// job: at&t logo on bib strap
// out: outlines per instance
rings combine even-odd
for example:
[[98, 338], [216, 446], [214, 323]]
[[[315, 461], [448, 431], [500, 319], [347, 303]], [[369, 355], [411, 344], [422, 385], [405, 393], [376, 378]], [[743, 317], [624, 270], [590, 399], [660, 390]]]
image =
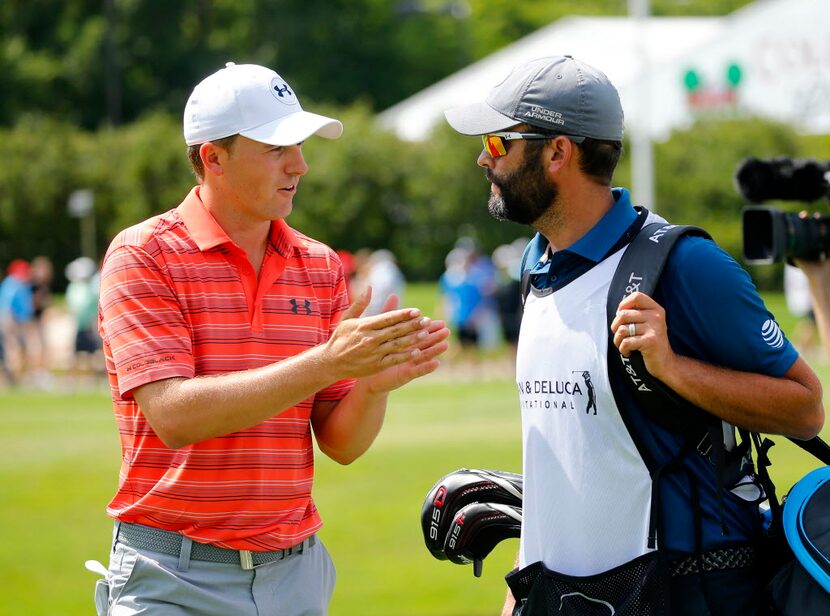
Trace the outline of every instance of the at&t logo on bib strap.
[[669, 231], [678, 225], [664, 225], [654, 232], [648, 239], [649, 240], [655, 243], [659, 243], [661, 238]]

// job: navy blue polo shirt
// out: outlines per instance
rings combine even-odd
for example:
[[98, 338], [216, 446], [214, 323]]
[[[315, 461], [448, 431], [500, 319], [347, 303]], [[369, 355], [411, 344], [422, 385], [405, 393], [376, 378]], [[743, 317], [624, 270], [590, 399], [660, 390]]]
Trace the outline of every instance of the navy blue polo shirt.
[[[712, 241], [701, 237], [684, 236], [677, 243], [668, 260], [653, 298], [665, 309], [670, 343], [676, 353], [728, 368], [780, 377], [793, 365], [799, 355], [786, 338], [778, 335], [774, 317], [766, 308], [747, 272]], [[556, 290], [565, 286], [602, 261], [638, 218], [627, 190], [615, 187], [612, 191], [615, 203], [599, 222], [573, 245], [541, 260], [548, 247], [548, 240], [539, 233], [529, 243], [522, 261], [523, 270], [529, 270], [531, 283], [535, 288]], [[728, 536], [722, 533], [721, 514], [716, 502], [714, 468], [706, 457], [694, 456], [688, 462], [689, 469], [700, 479], [702, 509], [704, 514], [703, 549], [752, 538], [758, 529], [757, 505], [749, 505], [727, 491], [724, 510]], [[670, 516], [665, 542], [670, 551], [687, 553], [694, 550], [694, 530], [688, 504], [689, 482], [680, 476], [667, 479], [663, 497], [665, 517]], [[682, 436], [664, 430], [644, 417], [625, 383], [614, 376], [618, 371], [610, 370], [615, 397], [620, 404], [635, 411], [642, 441], [656, 463], [673, 459], [683, 444]]]

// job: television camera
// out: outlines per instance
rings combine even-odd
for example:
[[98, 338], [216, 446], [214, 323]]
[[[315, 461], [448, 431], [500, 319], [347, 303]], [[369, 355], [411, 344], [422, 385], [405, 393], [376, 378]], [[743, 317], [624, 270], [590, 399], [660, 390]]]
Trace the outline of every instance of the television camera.
[[[830, 256], [830, 217], [816, 213], [811, 215], [786, 212], [770, 206], [755, 205], [745, 207], [742, 212], [744, 250], [744, 259], [751, 264], [768, 264], [791, 259], [818, 261]], [[756, 204], [769, 200], [778, 200], [810, 202], [830, 196], [830, 161], [822, 162], [810, 159], [795, 160], [783, 157], [766, 160], [750, 158], [743, 160], [735, 173], [735, 182], [739, 193], [749, 201]]]

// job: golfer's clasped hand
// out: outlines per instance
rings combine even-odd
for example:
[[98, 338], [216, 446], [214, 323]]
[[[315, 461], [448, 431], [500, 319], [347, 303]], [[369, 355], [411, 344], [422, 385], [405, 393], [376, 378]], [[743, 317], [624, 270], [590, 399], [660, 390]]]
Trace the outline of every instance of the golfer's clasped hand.
[[340, 378], [356, 378], [370, 376], [382, 371], [408, 362], [415, 365], [426, 364], [423, 368], [430, 368], [423, 373], [434, 371], [438, 364], [434, 358], [446, 350], [449, 331], [442, 321], [433, 321], [414, 308], [398, 309], [398, 297], [393, 295], [387, 299], [380, 315], [361, 317], [371, 298], [371, 289], [367, 289], [342, 316], [340, 321], [326, 345], [326, 354], [337, 366]]
[[659, 304], [646, 294], [635, 292], [623, 299], [620, 303], [610, 329], [613, 335], [613, 342], [623, 356], [628, 357], [634, 350], [641, 353], [647, 369], [656, 379], [669, 370], [675, 356], [668, 340], [665, 311]]

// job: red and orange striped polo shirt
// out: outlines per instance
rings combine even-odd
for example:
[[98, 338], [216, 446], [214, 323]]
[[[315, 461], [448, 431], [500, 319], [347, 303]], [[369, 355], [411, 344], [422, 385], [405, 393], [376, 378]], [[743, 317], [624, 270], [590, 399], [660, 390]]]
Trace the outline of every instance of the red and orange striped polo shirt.
[[215, 375], [258, 367], [287, 358], [326, 341], [349, 300], [340, 260], [330, 248], [293, 230], [281, 220], [274, 220], [259, 278], [242, 249], [232, 242], [201, 202], [197, 186], [177, 208], [121, 232], [109, 246], [102, 269], [100, 309], [101, 331], [123, 455], [118, 490], [108, 507], [108, 514], [118, 519], [181, 532], [192, 539], [234, 549], [269, 550], [295, 545], [319, 529], [321, 521], [311, 496], [313, 476], [313, 447], [309, 420], [314, 399], [339, 400], [351, 389], [352, 381], [338, 382], [288, 410], [276, 408], [271, 419], [245, 430], [173, 450], [167, 448], [150, 427], [130, 393], [140, 385], [167, 378]]

